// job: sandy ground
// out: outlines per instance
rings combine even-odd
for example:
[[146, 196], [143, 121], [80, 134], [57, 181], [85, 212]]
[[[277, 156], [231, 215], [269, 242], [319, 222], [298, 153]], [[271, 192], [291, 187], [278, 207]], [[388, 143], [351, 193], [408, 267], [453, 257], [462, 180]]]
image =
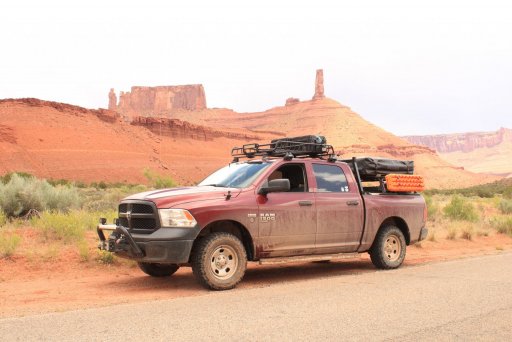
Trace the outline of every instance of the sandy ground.
[[[67, 259], [60, 257], [58, 260], [35, 262], [22, 257], [0, 260], [0, 317], [24, 316], [38, 313], [64, 311], [82, 308], [96, 307], [122, 303], [129, 303], [183, 297], [208, 295], [209, 291], [202, 288], [196, 283], [190, 268], [182, 268], [170, 278], [153, 278], [145, 275], [133, 264], [119, 262], [113, 265], [103, 265], [93, 261], [80, 263], [79, 258], [72, 256]], [[250, 262], [245, 278], [239, 286], [243, 288], [266, 287], [270, 284], [292, 280], [296, 281], [347, 274], [356, 274], [375, 270], [367, 254], [362, 254], [359, 259], [326, 263], [309, 263], [261, 266]], [[512, 250], [512, 238], [500, 234], [483, 237], [475, 237], [473, 241], [463, 240], [441, 240], [437, 242], [425, 241], [418, 245], [408, 247], [405, 266], [455, 259], [478, 255], [497, 254], [507, 250]]]

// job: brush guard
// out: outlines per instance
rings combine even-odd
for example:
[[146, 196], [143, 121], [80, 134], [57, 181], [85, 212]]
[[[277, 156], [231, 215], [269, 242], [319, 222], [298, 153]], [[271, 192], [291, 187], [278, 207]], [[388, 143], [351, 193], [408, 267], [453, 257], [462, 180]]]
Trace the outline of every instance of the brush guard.
[[[100, 241], [98, 248], [101, 250], [112, 252], [125, 252], [129, 251], [136, 257], [144, 257], [144, 253], [138, 246], [129, 232], [127, 228], [120, 225], [118, 225], [118, 220], [115, 220], [115, 224], [107, 224], [105, 218], [101, 218], [98, 226], [97, 227], [97, 233], [99, 237]], [[105, 235], [104, 231], [110, 231], [112, 232], [107, 239]]]

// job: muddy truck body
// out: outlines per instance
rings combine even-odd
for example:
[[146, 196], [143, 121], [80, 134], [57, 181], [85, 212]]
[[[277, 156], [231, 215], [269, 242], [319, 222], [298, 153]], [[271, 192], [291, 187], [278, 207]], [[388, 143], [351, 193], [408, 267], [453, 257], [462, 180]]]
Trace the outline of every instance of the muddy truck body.
[[308, 136], [274, 141], [265, 145], [251, 144], [232, 149], [233, 162], [209, 176], [197, 186], [157, 190], [136, 194], [123, 199], [119, 205], [119, 216], [112, 225], [102, 219], [98, 228], [101, 249], [112, 252], [119, 256], [137, 261], [141, 270], [152, 276], [171, 276], [180, 266], [191, 266], [198, 281], [207, 288], [218, 290], [231, 289], [242, 280], [248, 260], [262, 264], [291, 262], [324, 261], [353, 257], [368, 252], [375, 266], [384, 269], [398, 268], [405, 259], [406, 246], [426, 238], [426, 206], [423, 197], [411, 187], [405, 191], [387, 191], [385, 177], [391, 174], [406, 179], [412, 172], [412, 162], [373, 158], [337, 159], [331, 146], [326, 144], [323, 137]]

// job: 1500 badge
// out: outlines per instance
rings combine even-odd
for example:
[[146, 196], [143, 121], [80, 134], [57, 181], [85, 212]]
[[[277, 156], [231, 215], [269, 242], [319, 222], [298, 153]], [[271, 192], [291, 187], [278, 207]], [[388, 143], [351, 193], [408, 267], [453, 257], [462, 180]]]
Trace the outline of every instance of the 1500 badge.
[[263, 222], [275, 221], [276, 217], [275, 213], [260, 213], [260, 221]]

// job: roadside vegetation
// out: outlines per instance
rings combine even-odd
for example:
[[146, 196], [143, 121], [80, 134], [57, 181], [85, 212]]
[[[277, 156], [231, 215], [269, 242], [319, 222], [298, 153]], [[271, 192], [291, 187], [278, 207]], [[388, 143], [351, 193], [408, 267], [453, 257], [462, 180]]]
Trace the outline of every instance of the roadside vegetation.
[[59, 257], [60, 251], [72, 251], [82, 262], [94, 261], [106, 264], [114, 263], [113, 255], [107, 252], [101, 252], [96, 248], [97, 242], [96, 227], [101, 216], [111, 223], [117, 215], [117, 207], [120, 200], [131, 194], [151, 189], [175, 186], [175, 182], [169, 177], [163, 177], [149, 170], [143, 170], [149, 185], [137, 185], [121, 183], [116, 184], [101, 182], [88, 184], [63, 180], [49, 180], [39, 179], [27, 173], [11, 173], [0, 177], [0, 258], [8, 258], [17, 255], [29, 256], [33, 260], [51, 260]]
[[506, 179], [496, 182], [463, 189], [439, 190], [427, 190], [424, 194], [427, 203], [428, 211], [429, 241], [435, 241], [440, 238], [444, 238], [452, 240], [459, 239], [473, 240], [475, 236], [487, 236], [491, 234], [505, 234], [512, 237], [512, 179]]
[[[159, 175], [148, 169], [142, 171], [149, 185], [98, 182], [88, 184], [63, 180], [42, 180], [25, 173], [13, 173], [0, 177], [0, 259], [22, 257], [35, 261], [50, 261], [60, 257], [69, 258], [70, 254], [79, 261], [106, 264], [117, 262], [111, 253], [101, 252], [96, 248], [97, 244], [96, 226], [100, 217], [107, 218], [107, 222], [114, 222], [119, 201], [128, 195], [152, 189], [177, 186], [173, 179]], [[429, 233], [427, 240], [434, 243], [444, 240], [474, 240], [479, 237], [497, 234], [503, 234], [512, 237], [512, 180], [501, 181], [466, 189], [444, 190], [428, 190], [424, 194], [428, 210], [428, 223]]]

